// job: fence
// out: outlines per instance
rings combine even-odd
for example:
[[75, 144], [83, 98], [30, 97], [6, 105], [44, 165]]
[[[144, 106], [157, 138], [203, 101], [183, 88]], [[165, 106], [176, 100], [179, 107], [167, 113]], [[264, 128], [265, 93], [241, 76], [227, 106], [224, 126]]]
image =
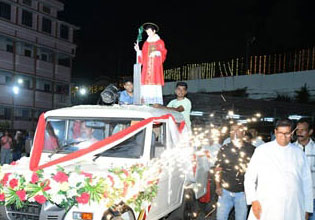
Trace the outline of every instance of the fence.
[[304, 49], [289, 52], [267, 55], [251, 56], [246, 60], [244, 57], [232, 59], [225, 61], [218, 61], [206, 63], [194, 64], [187, 64], [181, 67], [164, 70], [165, 81], [191, 80], [196, 79], [209, 79], [218, 77], [222, 77], [257, 74], [272, 74], [288, 72], [294, 72], [310, 70], [315, 70], [315, 47], [312, 48]]

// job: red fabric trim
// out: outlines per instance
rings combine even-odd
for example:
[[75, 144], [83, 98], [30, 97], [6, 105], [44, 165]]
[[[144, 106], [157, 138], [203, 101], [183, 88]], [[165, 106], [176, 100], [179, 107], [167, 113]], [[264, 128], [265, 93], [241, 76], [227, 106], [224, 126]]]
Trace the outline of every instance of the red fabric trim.
[[211, 194], [210, 188], [211, 184], [210, 176], [209, 178], [208, 176], [207, 189], [206, 194], [199, 199], [200, 202], [203, 203], [208, 203], [210, 202]]
[[41, 155], [44, 145], [45, 134], [46, 124], [44, 113], [42, 113], [39, 118], [39, 119], [35, 136], [34, 141], [34, 143], [30, 160], [30, 164], [29, 166], [30, 170], [35, 170], [38, 166], [39, 160], [40, 162]]
[[30, 163], [30, 168], [33, 172], [39, 169], [43, 169], [51, 166], [71, 160], [80, 157], [93, 151], [97, 150], [122, 138], [140, 128], [145, 126], [151, 122], [155, 120], [161, 120], [171, 118], [175, 121], [174, 116], [170, 114], [164, 115], [160, 117], [153, 117], [146, 119], [127, 128], [107, 138], [97, 142], [91, 145], [90, 147], [76, 151], [54, 160], [39, 166], [40, 158], [43, 148], [44, 144], [45, 128], [45, 122], [44, 115], [42, 114], [39, 121], [34, 144], [34, 147]]
[[182, 121], [179, 126], [179, 128], [178, 128], [180, 133], [182, 133], [182, 132], [184, 128], [186, 123], [184, 122], [186, 121]]

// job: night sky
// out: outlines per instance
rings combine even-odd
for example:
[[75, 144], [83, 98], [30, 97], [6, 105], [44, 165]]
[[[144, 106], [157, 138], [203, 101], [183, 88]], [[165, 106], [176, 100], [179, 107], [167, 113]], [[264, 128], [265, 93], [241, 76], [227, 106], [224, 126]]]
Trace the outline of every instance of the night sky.
[[[222, 0], [190, 1], [186, 4], [182, 1], [131, 1], [91, 0], [87, 1], [69, 0], [62, 0], [65, 4], [65, 11], [60, 14], [61, 19], [81, 28], [75, 35], [75, 42], [78, 46], [77, 55], [74, 60], [72, 77], [78, 77], [91, 79], [104, 75], [114, 78], [124, 75], [131, 75], [135, 58], [133, 44], [136, 40], [138, 28], [142, 23], [149, 21], [159, 24], [160, 30], [159, 35], [165, 42], [168, 54], [163, 68], [170, 68], [184, 65], [188, 63], [197, 63], [228, 59], [245, 55], [247, 40], [255, 38], [251, 50], [251, 54], [268, 54], [302, 48], [309, 48], [315, 46], [315, 15], [312, 0]], [[142, 35], [146, 40], [146, 33]]]

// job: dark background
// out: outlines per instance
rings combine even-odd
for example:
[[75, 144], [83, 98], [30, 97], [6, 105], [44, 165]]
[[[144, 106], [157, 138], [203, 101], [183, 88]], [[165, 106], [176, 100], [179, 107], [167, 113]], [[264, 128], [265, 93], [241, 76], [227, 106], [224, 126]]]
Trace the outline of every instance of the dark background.
[[[160, 30], [159, 34], [165, 42], [168, 54], [163, 68], [171, 68], [189, 63], [199, 63], [244, 56], [246, 51], [246, 42], [252, 40], [250, 54], [267, 54], [311, 47], [315, 46], [315, 17], [313, 0], [243, 0], [239, 1], [229, 0], [190, 1], [186, 3], [182, 1], [133, 1], [91, 0], [87, 1], [71, 0], [61, 0], [65, 5], [65, 11], [59, 14], [61, 19], [80, 27], [75, 36], [75, 42], [78, 46], [77, 55], [74, 60], [72, 77], [78, 77], [91, 79], [100, 76], [108, 76], [114, 79], [124, 75], [131, 75], [135, 58], [133, 46], [137, 36], [138, 28], [142, 23], [149, 21], [159, 24]], [[146, 39], [145, 32], [142, 38]]]

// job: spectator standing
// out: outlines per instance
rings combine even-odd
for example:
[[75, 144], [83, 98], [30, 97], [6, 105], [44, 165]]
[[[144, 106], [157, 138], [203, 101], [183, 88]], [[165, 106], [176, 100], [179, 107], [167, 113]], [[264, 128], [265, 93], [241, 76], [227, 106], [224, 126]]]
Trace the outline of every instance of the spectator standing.
[[232, 209], [234, 206], [235, 212], [235, 220], [245, 220], [247, 216], [247, 207], [244, 190], [244, 176], [247, 166], [254, 151], [255, 147], [248, 143], [243, 140], [244, 136], [244, 129], [242, 125], [233, 124], [235, 125], [231, 125], [230, 132], [230, 138], [232, 141], [226, 145], [222, 146], [219, 151], [216, 164], [216, 193], [219, 197], [218, 201], [217, 214], [217, 220], [227, 220]]
[[248, 220], [300, 220], [308, 218], [308, 212], [313, 212], [313, 202], [312, 179], [305, 154], [296, 146], [290, 143], [292, 132], [292, 122], [286, 119], [276, 121], [275, 132], [275, 140], [259, 146], [252, 157], [245, 175], [245, 190], [247, 203], [252, 205], [251, 211]]
[[7, 131], [5, 131], [4, 135], [1, 139], [1, 165], [5, 164], [9, 164], [11, 161], [11, 153], [12, 143], [12, 139], [9, 135], [9, 132]]
[[251, 142], [253, 146], [257, 147], [265, 143], [261, 138], [261, 137], [258, 136], [258, 132], [255, 128], [251, 128], [248, 130], [249, 132], [252, 136]]
[[27, 157], [31, 156], [30, 155], [31, 150], [33, 142], [33, 132], [31, 131], [29, 131], [25, 141], [25, 152]]
[[15, 161], [19, 160], [21, 157], [21, 155], [24, 143], [23, 142], [23, 138], [22, 133], [21, 131], [17, 131], [15, 136], [14, 139], [12, 151], [12, 160]]
[[125, 80], [123, 85], [125, 90], [124, 90], [120, 93], [119, 100], [119, 104], [133, 104], [133, 82], [129, 79], [127, 79]]
[[302, 118], [297, 122], [296, 133], [297, 137], [297, 141], [295, 143], [298, 147], [304, 151], [307, 159], [308, 160], [308, 164], [310, 168], [312, 176], [313, 190], [313, 214], [310, 215], [309, 219], [311, 220], [315, 220], [314, 208], [315, 206], [315, 144], [311, 137], [313, 133], [313, 130], [311, 122], [307, 120]]

